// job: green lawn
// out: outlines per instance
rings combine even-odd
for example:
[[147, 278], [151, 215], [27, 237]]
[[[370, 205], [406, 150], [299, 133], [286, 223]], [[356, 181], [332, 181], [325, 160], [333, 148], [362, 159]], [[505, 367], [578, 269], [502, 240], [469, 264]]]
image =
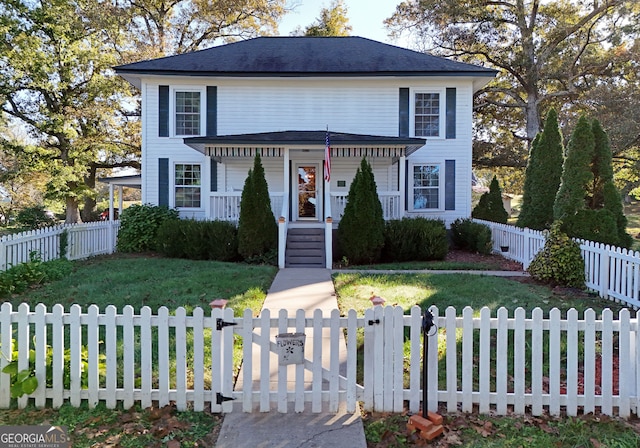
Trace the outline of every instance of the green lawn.
[[375, 274], [339, 273], [334, 275], [334, 282], [341, 310], [355, 309], [360, 315], [372, 305], [369, 299], [373, 294], [386, 299], [386, 305], [398, 305], [407, 310], [416, 304], [424, 308], [435, 305], [443, 312], [446, 307], [454, 306], [460, 316], [464, 307], [471, 306], [478, 315], [483, 306], [489, 307], [494, 315], [498, 308], [505, 307], [511, 312], [518, 307], [522, 307], [529, 311], [536, 307], [540, 307], [546, 312], [556, 307], [565, 312], [571, 308], [575, 308], [580, 312], [592, 307], [596, 312], [608, 307], [616, 312], [622, 306], [614, 302], [600, 299], [597, 295], [567, 289], [555, 291], [545, 286], [529, 283], [523, 283], [506, 278], [465, 274], [440, 275], [436, 274]]
[[261, 308], [267, 291], [277, 271], [276, 267], [227, 263], [211, 261], [199, 261], [163, 258], [153, 254], [141, 255], [119, 254], [75, 262], [72, 274], [62, 279], [13, 297], [10, 301], [16, 305], [23, 301], [32, 304], [43, 303], [49, 307], [60, 302], [68, 310], [72, 304], [79, 304], [85, 309], [92, 304], [97, 304], [102, 311], [108, 305], [114, 305], [121, 312], [124, 305], [132, 305], [137, 313], [142, 306], [149, 306], [154, 314], [160, 306], [165, 306], [172, 310], [181, 306], [186, 308], [189, 315], [196, 306], [209, 309], [209, 302], [218, 298], [229, 299], [228, 307], [232, 307], [238, 316], [246, 309], [250, 308], [257, 314]]

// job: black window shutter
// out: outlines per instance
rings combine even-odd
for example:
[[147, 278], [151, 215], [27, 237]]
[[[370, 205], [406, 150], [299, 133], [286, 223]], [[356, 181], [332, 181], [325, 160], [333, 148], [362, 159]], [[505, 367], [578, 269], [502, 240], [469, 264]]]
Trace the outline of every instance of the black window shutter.
[[409, 111], [409, 88], [399, 88], [399, 137], [409, 137], [409, 120], [410, 116]]
[[158, 123], [159, 135], [161, 137], [169, 137], [169, 86], [164, 85], [160, 85], [159, 88], [159, 125]]
[[[405, 195], [404, 202], [405, 202], [404, 206], [405, 210], [408, 210], [409, 198], [409, 196], [413, 194], [413, 192], [409, 190], [409, 185], [413, 185], [413, 173], [408, 171], [410, 166], [408, 160], [405, 160]], [[409, 179], [411, 176], [411, 184]]]
[[158, 181], [158, 205], [163, 206], [169, 206], [169, 158], [159, 158]]
[[207, 90], [206, 94], [207, 98], [207, 113], [206, 136], [217, 136], [217, 86], [207, 86]]
[[446, 91], [446, 139], [456, 139], [456, 88], [447, 88]]
[[217, 191], [217, 182], [218, 178], [217, 173], [217, 163], [214, 159], [210, 159], [211, 161], [211, 170], [210, 187], [210, 191], [213, 192]]
[[455, 160], [445, 160], [445, 210], [455, 210], [455, 202], [456, 201], [455, 194]]

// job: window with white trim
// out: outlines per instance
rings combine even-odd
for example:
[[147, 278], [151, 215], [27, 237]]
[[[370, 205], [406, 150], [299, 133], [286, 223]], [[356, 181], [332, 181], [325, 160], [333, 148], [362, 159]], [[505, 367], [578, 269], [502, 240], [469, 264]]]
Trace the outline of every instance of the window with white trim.
[[419, 92], [415, 93], [414, 102], [414, 135], [417, 137], [439, 137], [441, 134], [441, 97], [440, 93], [432, 92]]
[[174, 202], [176, 208], [200, 208], [201, 204], [201, 165], [197, 164], [175, 164], [175, 180], [174, 184], [175, 192], [175, 198]]
[[413, 178], [412, 200], [413, 210], [432, 210], [440, 208], [440, 165], [425, 164], [423, 165], [413, 165], [413, 170], [412, 174]]
[[175, 136], [196, 136], [201, 134], [202, 110], [201, 92], [197, 91], [175, 91], [175, 100], [174, 104], [175, 110]]

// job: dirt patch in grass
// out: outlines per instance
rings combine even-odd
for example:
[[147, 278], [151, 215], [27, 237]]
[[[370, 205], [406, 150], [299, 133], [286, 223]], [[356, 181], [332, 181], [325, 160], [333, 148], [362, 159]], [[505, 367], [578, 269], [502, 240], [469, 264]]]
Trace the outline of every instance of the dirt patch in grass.
[[496, 267], [496, 270], [513, 271], [522, 271], [523, 269], [521, 263], [505, 258], [498, 254], [491, 254], [485, 255], [478, 253], [456, 249], [451, 249], [448, 253], [444, 261], [448, 262], [471, 263], [482, 265], [492, 265]]

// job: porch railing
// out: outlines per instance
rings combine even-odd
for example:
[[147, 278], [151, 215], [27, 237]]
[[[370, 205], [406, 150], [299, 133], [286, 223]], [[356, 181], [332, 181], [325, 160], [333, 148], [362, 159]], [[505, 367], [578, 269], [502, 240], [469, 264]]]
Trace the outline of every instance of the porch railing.
[[[239, 219], [241, 196], [242, 192], [235, 192], [215, 192], [210, 194], [210, 220], [232, 221], [236, 223]], [[270, 193], [271, 208], [276, 220], [281, 214], [284, 193], [277, 192]]]
[[[402, 216], [402, 206], [400, 194], [399, 192], [378, 192], [379, 198], [382, 205], [383, 213], [384, 220], [400, 219]], [[348, 199], [348, 195], [344, 193], [331, 193], [331, 207], [334, 221], [339, 221], [343, 215], [346, 204]]]

